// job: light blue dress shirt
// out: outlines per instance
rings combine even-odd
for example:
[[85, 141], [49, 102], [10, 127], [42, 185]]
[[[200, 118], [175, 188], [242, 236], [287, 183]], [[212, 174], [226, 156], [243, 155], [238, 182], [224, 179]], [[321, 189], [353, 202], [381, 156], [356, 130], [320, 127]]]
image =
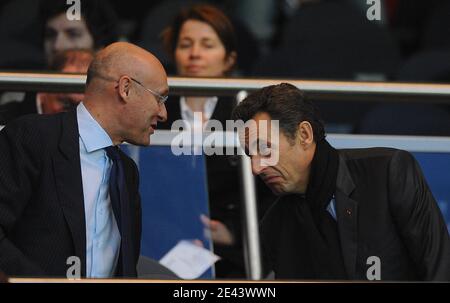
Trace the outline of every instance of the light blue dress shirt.
[[121, 238], [112, 208], [109, 193], [109, 179], [112, 162], [107, 156], [104, 148], [113, 145], [112, 141], [110, 137], [91, 115], [84, 105], [80, 103], [77, 108], [77, 118], [78, 122], [81, 168], [85, 212], [86, 232], [86, 276], [92, 278], [105, 278], [114, 276], [120, 249]]

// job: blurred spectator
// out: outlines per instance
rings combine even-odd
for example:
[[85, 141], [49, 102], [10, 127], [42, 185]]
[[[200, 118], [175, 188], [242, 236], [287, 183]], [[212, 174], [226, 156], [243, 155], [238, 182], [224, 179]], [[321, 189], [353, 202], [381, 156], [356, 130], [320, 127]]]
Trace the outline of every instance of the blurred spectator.
[[[88, 50], [66, 50], [61, 53], [58, 53], [54, 59], [52, 66], [52, 69], [64, 73], [79, 73], [86, 74], [89, 66], [94, 57], [94, 53]], [[79, 93], [39, 93], [36, 97], [40, 100], [43, 114], [51, 114], [69, 110], [74, 107], [83, 100], [85, 94]]]
[[51, 64], [52, 60], [56, 53], [68, 49], [89, 49], [98, 50], [113, 42], [118, 41], [117, 26], [118, 20], [115, 12], [107, 0], [97, 0], [81, 1], [81, 20], [69, 20], [66, 15], [69, 6], [66, 1], [58, 0], [41, 0], [40, 16], [44, 23], [44, 50], [49, 64]]
[[157, 4], [149, 10], [143, 20], [138, 44], [142, 47], [154, 53], [162, 62], [169, 74], [173, 74], [176, 73], [171, 57], [173, 56], [166, 51], [161, 43], [161, 34], [166, 27], [171, 23], [181, 9], [195, 4], [199, 2], [198, 0], [167, 0]]
[[[171, 25], [163, 34], [164, 45], [175, 64], [178, 75], [186, 77], [223, 77], [230, 74], [235, 65], [237, 58], [237, 51], [235, 35], [231, 22], [221, 11], [214, 7], [207, 5], [196, 5], [181, 10]], [[238, 161], [234, 157], [214, 155], [207, 157], [208, 185], [211, 217], [201, 216], [203, 224], [210, 229], [215, 251], [222, 259], [216, 263], [216, 277], [245, 277], [245, 272], [242, 249], [242, 238], [240, 209], [241, 201], [239, 179], [239, 174], [237, 168]], [[194, 113], [201, 113], [203, 129], [208, 129], [208, 121], [213, 119], [221, 122], [224, 127], [226, 120], [230, 119], [234, 102], [233, 98], [192, 96], [186, 96], [179, 98], [170, 98], [166, 104], [169, 113], [167, 122], [160, 127], [170, 129], [174, 121], [183, 119], [186, 130], [202, 131], [195, 128], [194, 119]], [[270, 194], [262, 198], [266, 199], [273, 196]]]
[[[84, 95], [74, 93], [70, 94], [66, 93], [29, 93], [24, 101], [16, 102], [11, 102], [0, 107], [0, 125], [3, 125], [12, 120], [22, 115], [35, 113], [44, 114], [51, 114], [69, 110], [83, 100]], [[55, 71], [66, 73], [86, 73], [94, 55], [92, 51], [88, 50], [67, 50], [62, 52], [57, 53], [50, 68]]]
[[[176, 74], [176, 69], [173, 65], [172, 55], [169, 55], [161, 44], [160, 34], [176, 16], [181, 9], [197, 4], [201, 4], [206, 1], [192, 0], [167, 0], [153, 7], [144, 18], [140, 35], [139, 44], [153, 53], [161, 60], [170, 74]], [[259, 46], [258, 42], [253, 35], [244, 22], [232, 16], [229, 19], [235, 29], [236, 49], [239, 54], [237, 61], [233, 70], [233, 74], [245, 75], [249, 75], [255, 61], [259, 56]]]
[[65, 14], [72, 5], [63, 0], [14, 0], [6, 3], [0, 13], [0, 38], [2, 42], [2, 48], [0, 60], [0, 67], [14, 69], [44, 68], [49, 65], [44, 62], [43, 54], [49, 64], [55, 52], [66, 49], [81, 48], [97, 50], [110, 43], [118, 40], [117, 25], [118, 20], [116, 14], [108, 0], [97, 0], [81, 1], [81, 20], [69, 20]]
[[[118, 21], [116, 14], [107, 0], [97, 0], [81, 1], [81, 20], [69, 20], [65, 14], [70, 6], [63, 0], [42, 0], [23, 3], [19, 0], [26, 9], [23, 17], [26, 23], [31, 22], [24, 16], [28, 16], [37, 20], [25, 27], [21, 26], [17, 30], [15, 27], [16, 20], [10, 16], [11, 22], [5, 24], [13, 31], [17, 32], [14, 36], [15, 41], [11, 46], [7, 40], [6, 44], [13, 48], [9, 51], [7, 60], [15, 63], [6, 67], [14, 69], [18, 67], [25, 68], [33, 68], [38, 67], [43, 68], [52, 64], [53, 57], [59, 52], [68, 49], [85, 49], [98, 50], [109, 44], [118, 40], [117, 30], [116, 26]], [[35, 40], [33, 45], [37, 43], [37, 50], [42, 49], [46, 63], [34, 64], [28, 67], [26, 62], [20, 62], [21, 54], [28, 51], [27, 40], [31, 36]], [[25, 93], [9, 92], [0, 96], [0, 104], [4, 104], [12, 101], [22, 101], [25, 97]], [[18, 14], [13, 11], [20, 9], [15, 2], [10, 2], [8, 9], [4, 14], [8, 13], [14, 16]], [[33, 56], [33, 51], [29, 56], [34, 58], [35, 62], [40, 56]], [[36, 41], [36, 37], [40, 37]], [[17, 55], [18, 59], [14, 59]]]
[[236, 64], [237, 58], [236, 38], [231, 21], [219, 10], [213, 6], [205, 5], [194, 5], [194, 6], [182, 9], [180, 13], [174, 20], [171, 26], [167, 28], [163, 35], [164, 45], [167, 51], [172, 57], [179, 75], [189, 77], [222, 77], [230, 73]]

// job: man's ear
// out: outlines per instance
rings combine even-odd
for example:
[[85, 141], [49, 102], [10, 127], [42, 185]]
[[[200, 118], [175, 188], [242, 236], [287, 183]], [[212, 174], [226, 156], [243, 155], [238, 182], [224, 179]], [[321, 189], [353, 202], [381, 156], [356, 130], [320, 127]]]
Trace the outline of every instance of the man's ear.
[[121, 98], [124, 102], [128, 102], [131, 88], [131, 79], [127, 76], [123, 76], [119, 79], [118, 84], [118, 92]]
[[314, 135], [312, 125], [307, 121], [302, 121], [298, 126], [298, 132], [297, 136], [300, 143], [305, 149], [309, 148], [314, 141]]

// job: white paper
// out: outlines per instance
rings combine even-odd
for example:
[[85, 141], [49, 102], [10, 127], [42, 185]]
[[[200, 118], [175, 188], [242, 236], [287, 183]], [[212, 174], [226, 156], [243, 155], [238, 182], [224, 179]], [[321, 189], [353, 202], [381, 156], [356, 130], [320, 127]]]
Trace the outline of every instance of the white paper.
[[182, 240], [165, 255], [160, 261], [161, 264], [167, 267], [175, 273], [181, 278], [186, 279], [195, 279], [199, 277], [220, 258], [208, 250], [192, 243], [192, 242], [186, 240]]

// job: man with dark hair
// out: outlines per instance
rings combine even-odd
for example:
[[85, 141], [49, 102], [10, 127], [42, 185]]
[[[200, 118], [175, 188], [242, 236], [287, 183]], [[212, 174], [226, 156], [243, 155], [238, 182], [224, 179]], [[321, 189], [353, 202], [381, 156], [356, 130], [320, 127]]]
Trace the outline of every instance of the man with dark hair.
[[[274, 193], [281, 196], [266, 214], [261, 224], [261, 233], [265, 269], [273, 270], [277, 279], [345, 279], [358, 280], [371, 279], [396, 280], [450, 280], [450, 239], [443, 217], [413, 156], [406, 151], [384, 148], [335, 150], [325, 139], [324, 128], [314, 104], [303, 96], [302, 92], [294, 86], [285, 83], [266, 87], [250, 95], [234, 109], [233, 118], [246, 122], [252, 119], [256, 122], [256, 129], [249, 131], [242, 137], [247, 151], [264, 141], [270, 152], [250, 154], [253, 173], [259, 176]], [[261, 130], [260, 122], [279, 120], [279, 138], [271, 138], [270, 123], [267, 133]], [[379, 272], [375, 271], [373, 278], [369, 272], [374, 260], [379, 260]], [[278, 162], [267, 165], [266, 158], [272, 157], [277, 154]]]
[[[13, 120], [21, 116], [29, 114], [52, 114], [68, 110], [76, 106], [83, 98], [84, 94], [68, 93], [55, 93], [41, 92], [39, 93], [27, 93], [23, 101], [18, 101], [10, 102], [4, 105], [0, 105], [0, 125], [4, 125]], [[50, 70], [65, 73], [86, 73], [90, 64], [94, 57], [94, 53], [90, 50], [78, 49], [69, 49], [56, 54], [52, 63], [49, 67]]]
[[115, 276], [136, 277], [136, 266], [140, 252], [141, 210], [139, 191], [139, 177], [136, 164], [117, 147], [124, 141], [138, 145], [147, 146], [158, 122], [165, 121], [168, 116], [164, 104], [168, 91], [167, 77], [163, 67], [156, 57], [135, 45], [120, 42], [112, 44], [97, 53], [90, 68], [96, 70], [86, 87], [84, 100], [74, 110], [54, 115], [29, 115], [10, 122], [0, 132], [0, 270], [9, 276], [42, 276], [65, 277], [74, 259], [81, 277], [106, 278]]
[[96, 51], [114, 42], [118, 41], [119, 37], [117, 27], [118, 19], [117, 15], [109, 1], [99, 0], [80, 1], [80, 9], [79, 13], [80, 19], [69, 20], [67, 16], [67, 12], [71, 6], [64, 1], [58, 0], [42, 0], [40, 4], [39, 17], [43, 27], [44, 38], [43, 45], [46, 57], [49, 64], [51, 64], [55, 54], [66, 49], [75, 48], [91, 49]]

